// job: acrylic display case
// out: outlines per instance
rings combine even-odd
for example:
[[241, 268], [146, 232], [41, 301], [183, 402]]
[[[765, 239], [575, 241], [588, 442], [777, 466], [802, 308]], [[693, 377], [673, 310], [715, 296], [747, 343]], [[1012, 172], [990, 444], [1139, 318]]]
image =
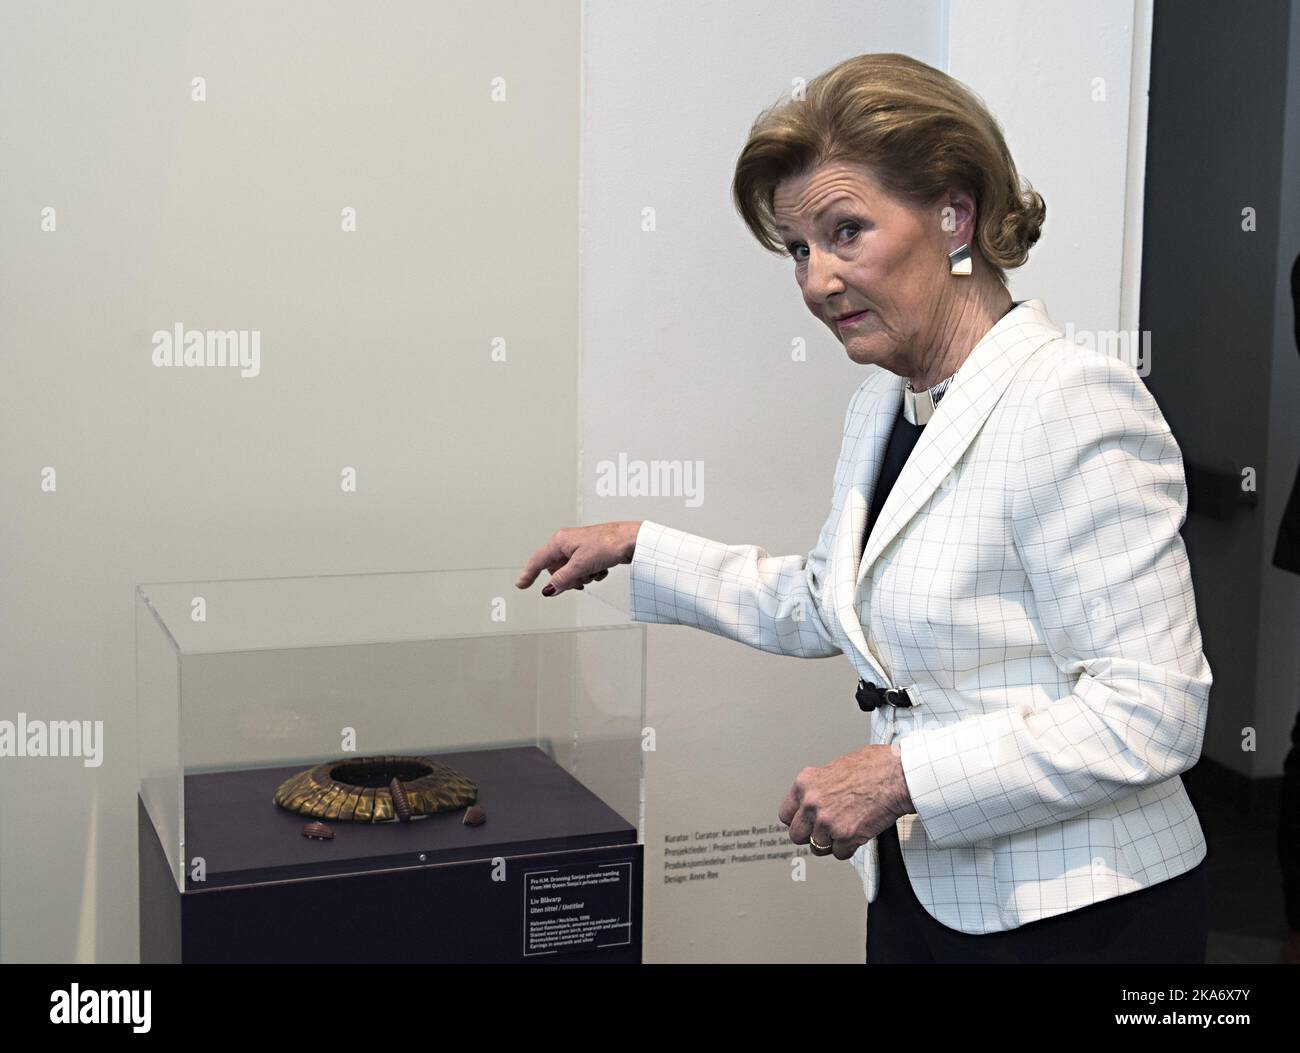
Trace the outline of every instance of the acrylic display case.
[[[611, 946], [640, 933], [645, 628], [599, 597], [598, 586], [543, 598], [540, 580], [524, 592], [513, 587], [519, 568], [143, 584], [136, 593], [137, 700], [140, 788], [142, 956], [200, 961], [197, 948], [240, 918], [286, 929], [295, 903], [327, 895], [344, 903], [404, 896], [426, 905], [436, 898], [453, 905], [428, 922], [419, 947], [381, 947], [383, 925], [358, 915], [371, 943], [357, 954], [426, 961], [432, 940], [464, 955], [487, 953], [458, 928], [489, 899], [480, 880], [490, 866], [524, 859], [532, 869], [490, 885], [497, 911], [523, 920], [509, 936], [524, 957]], [[367, 757], [414, 757], [450, 768], [470, 780], [486, 821], [470, 826], [463, 807], [399, 818], [385, 772], [368, 774], [370, 805], [306, 815], [273, 800], [285, 780], [319, 765]], [[579, 923], [544, 877], [546, 865], [580, 888], [601, 885], [606, 901], [636, 900]], [[240, 937], [248, 960], [318, 953], [289, 932], [283, 942], [257, 950], [266, 933], [251, 930]], [[154, 915], [187, 910], [204, 918], [205, 937], [186, 919], [186, 949]], [[322, 841], [302, 833], [315, 818], [335, 835]], [[634, 858], [636, 873], [620, 885], [611, 869]], [[275, 902], [247, 898], [256, 889], [274, 889]], [[584, 867], [607, 878], [579, 882]], [[228, 949], [204, 952], [211, 961], [232, 953]], [[347, 783], [353, 769], [328, 769]], [[475, 907], [453, 909], [458, 894]], [[410, 928], [393, 926], [392, 941]], [[244, 896], [212, 897], [224, 889]]]

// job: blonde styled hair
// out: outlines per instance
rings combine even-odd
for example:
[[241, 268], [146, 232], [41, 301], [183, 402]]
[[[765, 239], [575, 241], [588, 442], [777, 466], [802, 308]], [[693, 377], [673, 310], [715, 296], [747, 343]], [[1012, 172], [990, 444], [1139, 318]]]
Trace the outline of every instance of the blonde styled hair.
[[911, 57], [896, 53], [871, 53], [847, 59], [809, 81], [803, 100], [784, 99], [763, 112], [754, 122], [736, 164], [731, 194], [744, 223], [764, 247], [783, 256], [788, 253], [774, 223], [773, 196], [778, 183], [826, 162], [865, 164], [886, 191], [917, 206], [931, 205], [949, 188], [965, 188], [975, 199], [976, 222], [972, 245], [1006, 285], [1005, 268], [1021, 267], [1039, 238], [1046, 211], [1045, 201], [1035, 190], [1023, 188], [998, 123], [975, 94], [951, 76]]

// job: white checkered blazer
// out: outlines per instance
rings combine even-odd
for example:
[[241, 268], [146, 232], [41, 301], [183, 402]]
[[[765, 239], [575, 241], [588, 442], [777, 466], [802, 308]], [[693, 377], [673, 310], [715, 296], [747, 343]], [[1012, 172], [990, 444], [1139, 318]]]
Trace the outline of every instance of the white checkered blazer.
[[[1130, 365], [1067, 340], [1038, 299], [1020, 302], [980, 340], [949, 387], [886, 500], [864, 553], [863, 535], [873, 489], [902, 396], [903, 378], [873, 365], [847, 408], [830, 513], [809, 555], [772, 556], [755, 545], [728, 545], [647, 520], [640, 529], [630, 570], [633, 619], [694, 626], [768, 652], [809, 658], [844, 653], [867, 681], [908, 689], [916, 704], [908, 710], [885, 705], [871, 714], [870, 743], [898, 743], [915, 813], [897, 821], [905, 867], [921, 904], [943, 925], [973, 934], [1005, 930], [1165, 881], [1195, 866], [1207, 853], [1203, 833], [1180, 778], [1201, 753], [1212, 675], [1202, 647], [1186, 553], [1179, 532], [1187, 508], [1181, 453], [1154, 399]], [[870, 902], [876, 898], [879, 868], [875, 838], [853, 856]]]

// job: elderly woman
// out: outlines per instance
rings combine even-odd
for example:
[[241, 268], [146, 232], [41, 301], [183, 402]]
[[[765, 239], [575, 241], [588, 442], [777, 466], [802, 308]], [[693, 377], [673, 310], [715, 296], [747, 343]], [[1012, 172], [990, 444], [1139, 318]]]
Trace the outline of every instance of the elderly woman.
[[1207, 938], [1206, 842], [1181, 778], [1201, 750], [1210, 685], [1181, 530], [1187, 500], [1181, 454], [1158, 407], [1131, 366], [1065, 339], [1039, 299], [1011, 301], [1004, 270], [1024, 264], [1045, 217], [1041, 196], [1023, 188], [997, 123], [971, 91], [940, 71], [897, 53], [848, 59], [810, 82], [804, 99], [773, 107], [757, 119], [736, 164], [733, 195], [741, 216], [762, 245], [790, 257], [803, 301], [865, 372], [846, 412], [829, 516], [811, 553], [774, 557], [755, 545], [728, 545], [647, 520], [559, 530], [529, 561], [517, 585], [525, 589], [547, 568], [546, 596], [603, 579], [612, 565], [629, 562], [634, 619], [691, 625], [765, 651], [806, 658], [845, 653], [859, 673], [857, 704], [871, 715], [870, 745], [799, 774], [778, 812], [793, 842], [853, 864], [866, 884], [869, 962], [1201, 962]]

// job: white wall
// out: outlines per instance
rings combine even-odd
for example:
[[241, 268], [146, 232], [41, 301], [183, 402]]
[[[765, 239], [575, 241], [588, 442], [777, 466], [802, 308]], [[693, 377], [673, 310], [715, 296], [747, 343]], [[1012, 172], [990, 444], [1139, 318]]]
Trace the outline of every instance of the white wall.
[[1141, 255], [1141, 228], [1151, 13], [1149, 0], [1116, 0], [1082, 5], [1071, 0], [955, 0], [950, 4], [947, 71], [976, 90], [999, 120], [1020, 173], [1046, 198], [1047, 215], [1042, 237], [1025, 266], [1011, 273], [1013, 296], [1042, 298], [1057, 324], [1073, 323], [1075, 329], [1128, 331], [1136, 327]]
[[[105, 764], [88, 770], [76, 759], [0, 759], [0, 953], [5, 961], [133, 960], [137, 955], [133, 588], [134, 582], [520, 564], [556, 522], [572, 518], [576, 439], [579, 6], [573, 2], [258, 3], [148, 1], [123, 5], [6, 2], [0, 9], [0, 139], [5, 149], [0, 205], [0, 640], [1, 718], [104, 719]], [[179, 321], [193, 327], [262, 330], [261, 374], [256, 377], [151, 366], [151, 333]], [[341, 492], [342, 466], [358, 468], [358, 492]], [[357, 208], [357, 232], [340, 231], [340, 209]], [[45, 465], [58, 469], [56, 494], [39, 489]], [[207, 78], [207, 102], [190, 101], [192, 77]], [[39, 229], [44, 207], [57, 208], [57, 232]], [[491, 340], [506, 337], [507, 361], [493, 362]], [[494, 77], [505, 78], [506, 102], [490, 101]]]
[[[582, 520], [651, 519], [731, 543], [757, 543], [772, 553], [808, 552], [827, 513], [844, 409], [861, 373], [803, 305], [787, 261], [768, 255], [753, 241], [729, 203], [731, 171], [752, 119], [791, 86], [856, 53], [899, 50], [950, 70], [984, 97], [1002, 122], [1021, 171], [1044, 195], [1049, 206], [1044, 237], [1012, 284], [1016, 298], [1041, 297], [1062, 325], [1112, 329], [1120, 327], [1131, 175], [1141, 202], [1141, 105], [1131, 154], [1130, 71], [1146, 71], [1142, 33], [1134, 37], [1133, 3], [1072, 4], [827, 2], [794, 6], [743, 2], [620, 4], [592, 0], [585, 5], [584, 52], [582, 303]], [[787, 859], [721, 867], [715, 880], [665, 887], [665, 836], [774, 823], [781, 800], [800, 768], [827, 762], [866, 743], [869, 729], [853, 698], [856, 676], [843, 656], [813, 663], [775, 656], [681, 627], [650, 627], [648, 708], [659, 748], [647, 758], [647, 959], [651, 961], [862, 961], [865, 907], [861, 884], [847, 863], [810, 859], [807, 883], [792, 882]], [[622, 455], [630, 461], [703, 462], [704, 500], [598, 495], [598, 468]], [[791, 361], [794, 340], [807, 340], [808, 361]], [[1092, 101], [1093, 77], [1105, 77], [1105, 102]], [[654, 209], [654, 232], [642, 230], [643, 209]]]

